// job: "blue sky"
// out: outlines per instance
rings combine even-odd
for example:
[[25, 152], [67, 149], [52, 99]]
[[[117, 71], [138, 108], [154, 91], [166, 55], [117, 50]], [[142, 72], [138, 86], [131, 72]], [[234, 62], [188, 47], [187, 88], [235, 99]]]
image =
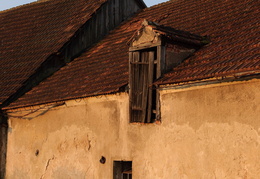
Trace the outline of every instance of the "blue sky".
[[[36, 0], [0, 0], [0, 11], [3, 10], [11, 8], [17, 6], [24, 4], [26, 4], [34, 1]], [[168, 0], [144, 0], [144, 1], [147, 5], [149, 7], [153, 5], [159, 4], [159, 3], [167, 1]]]

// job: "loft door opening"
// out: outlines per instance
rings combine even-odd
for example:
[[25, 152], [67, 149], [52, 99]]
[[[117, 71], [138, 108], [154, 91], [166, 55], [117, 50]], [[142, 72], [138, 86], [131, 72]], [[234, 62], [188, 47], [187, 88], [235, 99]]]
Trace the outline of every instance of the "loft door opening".
[[131, 112], [130, 117], [131, 122], [137, 122], [150, 123], [155, 121], [157, 116], [157, 104], [156, 100], [157, 98], [157, 94], [156, 90], [153, 86], [153, 82], [157, 79], [157, 69], [158, 71], [157, 62], [158, 62], [157, 57], [158, 56], [157, 47], [152, 48], [144, 49], [132, 52], [130, 52], [130, 108]]

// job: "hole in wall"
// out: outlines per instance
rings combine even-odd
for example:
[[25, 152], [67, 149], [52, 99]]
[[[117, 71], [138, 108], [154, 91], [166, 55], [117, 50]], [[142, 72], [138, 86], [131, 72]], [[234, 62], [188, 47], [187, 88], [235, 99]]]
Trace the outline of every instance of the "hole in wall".
[[35, 153], [35, 156], [38, 156], [39, 154], [39, 150], [37, 149]]
[[100, 160], [100, 163], [105, 164], [106, 160], [106, 159], [103, 155]]

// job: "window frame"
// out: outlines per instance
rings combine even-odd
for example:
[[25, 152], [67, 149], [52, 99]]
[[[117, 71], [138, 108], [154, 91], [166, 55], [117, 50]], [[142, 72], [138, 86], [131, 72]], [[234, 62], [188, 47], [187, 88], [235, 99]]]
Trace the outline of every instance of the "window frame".
[[[160, 121], [160, 109], [159, 90], [158, 88], [153, 86], [153, 81], [154, 83], [156, 79], [160, 78], [164, 70], [165, 52], [165, 46], [160, 43], [156, 43], [158, 44], [147, 45], [139, 47], [130, 47], [129, 50], [129, 103], [130, 123], [136, 123], [134, 122], [143, 123], [152, 123], [158, 121]], [[142, 105], [142, 109], [146, 108], [144, 109], [146, 110], [141, 113], [147, 113], [147, 117], [141, 117], [141, 119], [135, 119], [134, 113], [134, 103], [135, 97], [134, 93], [136, 92], [135, 86], [136, 86], [134, 81], [135, 75], [134, 73], [135, 71], [133, 66], [139, 63], [139, 65], [148, 65], [144, 63], [147, 62], [149, 67], [148, 74], [149, 83], [148, 81], [148, 87], [149, 93], [148, 91], [147, 99], [142, 99], [145, 101]], [[142, 57], [141, 53], [148, 51], [148, 60], [144, 61]], [[157, 55], [154, 55], [154, 60], [152, 57], [151, 49], [155, 49], [154, 53]], [[153, 109], [151, 105], [155, 106], [155, 109], [154, 107]], [[155, 116], [151, 114], [155, 112]], [[151, 96], [154, 95], [155, 97]]]
[[132, 179], [132, 161], [113, 161], [113, 179], [125, 179], [126, 176], [126, 179]]

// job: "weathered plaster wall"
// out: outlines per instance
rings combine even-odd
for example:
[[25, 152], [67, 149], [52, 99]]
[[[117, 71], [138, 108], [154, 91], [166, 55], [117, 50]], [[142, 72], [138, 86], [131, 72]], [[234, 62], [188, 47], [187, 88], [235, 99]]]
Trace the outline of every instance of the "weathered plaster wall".
[[[29, 120], [24, 120], [12, 118], [9, 120], [10, 128], [8, 139], [7, 178], [13, 179], [18, 178], [34, 179], [39, 178], [73, 178], [77, 179], [84, 178], [98, 179], [105, 178], [112, 174], [111, 162], [110, 158], [129, 155], [127, 144], [127, 139], [123, 139], [125, 131], [122, 131], [122, 128], [126, 128], [127, 123], [126, 119], [127, 103], [121, 101], [126, 99], [126, 94], [119, 96], [114, 96], [91, 98], [79, 101], [70, 101], [60, 108], [56, 108], [37, 118]], [[99, 162], [102, 155], [106, 157], [108, 162], [104, 165]], [[16, 114], [15, 115], [23, 115], [27, 113]], [[36, 157], [37, 150], [40, 151]]]
[[156, 135], [151, 135], [146, 143], [151, 145], [145, 145], [140, 152], [145, 154], [143, 159], [137, 158], [139, 166], [144, 166], [145, 170], [141, 171], [137, 178], [191, 178], [216, 179], [251, 178], [258, 179], [260, 176], [260, 93], [260, 81], [254, 80], [250, 82], [227, 83], [222, 85], [213, 85], [180, 89], [163, 90], [161, 94], [162, 108], [162, 124], [153, 131]]
[[[248, 82], [227, 83], [220, 85], [212, 85], [182, 89], [171, 89], [161, 91], [161, 102], [162, 124], [128, 124], [128, 94], [111, 95], [66, 102], [66, 105], [52, 109], [43, 115], [30, 120], [9, 118], [9, 126], [7, 162], [7, 179], [65, 178], [76, 178], [107, 179], [112, 178], [113, 160], [133, 160], [133, 178], [140, 179], [199, 178], [229, 178], [260, 178], [260, 107], [260, 80], [253, 80]], [[12, 111], [11, 115], [24, 115], [31, 111]], [[99, 162], [102, 155], [107, 158], [105, 165]], [[26, 117], [36, 115], [37, 114], [31, 114]]]

